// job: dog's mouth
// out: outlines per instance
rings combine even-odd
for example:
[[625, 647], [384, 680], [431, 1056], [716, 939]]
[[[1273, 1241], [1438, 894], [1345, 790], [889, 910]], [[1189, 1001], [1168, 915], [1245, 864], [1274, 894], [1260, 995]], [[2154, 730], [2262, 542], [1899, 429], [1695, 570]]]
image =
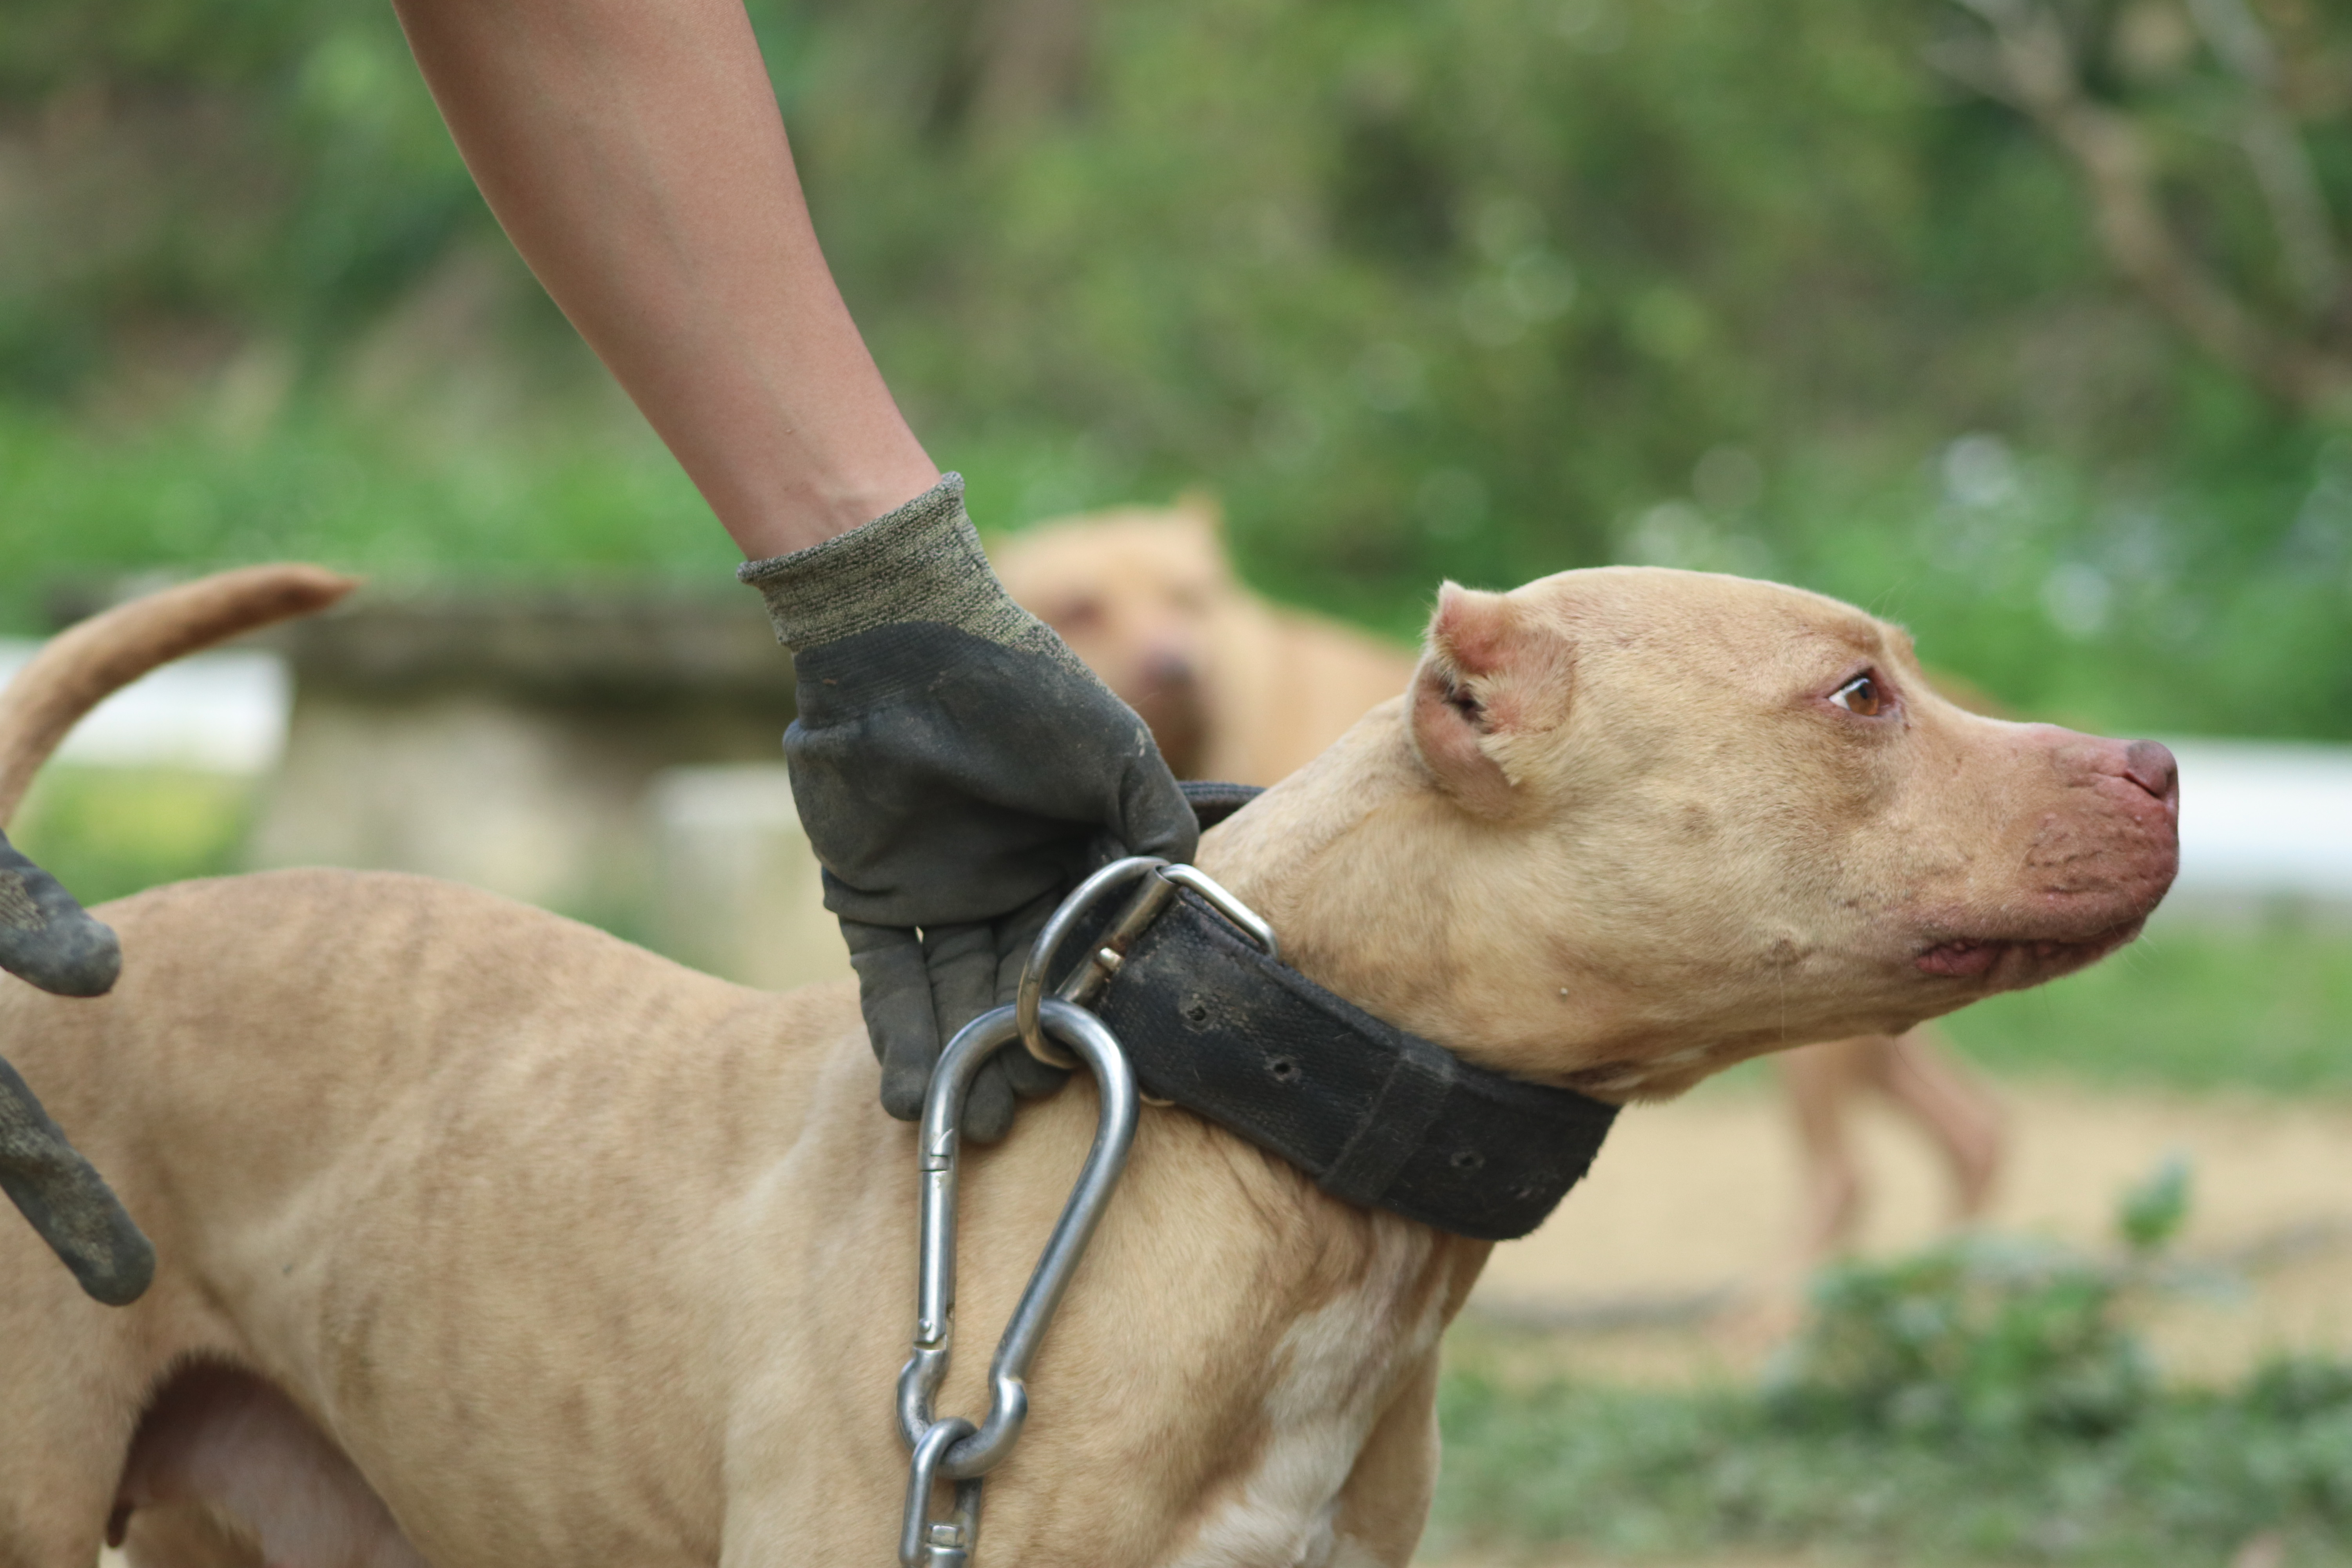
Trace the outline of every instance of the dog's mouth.
[[1914, 962], [1920, 972], [1943, 978], [1991, 980], [1996, 989], [2012, 989], [2036, 984], [2086, 967], [2137, 936], [2146, 919], [2140, 915], [2081, 939], [2024, 938], [1963, 938], [1938, 942], [1917, 954]]

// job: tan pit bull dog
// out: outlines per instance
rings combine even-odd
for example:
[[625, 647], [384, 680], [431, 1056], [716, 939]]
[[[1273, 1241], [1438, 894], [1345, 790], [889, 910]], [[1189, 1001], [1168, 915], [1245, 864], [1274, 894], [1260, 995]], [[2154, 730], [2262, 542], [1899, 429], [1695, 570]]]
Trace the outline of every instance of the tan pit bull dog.
[[[586, 927], [459, 887], [394, 875], [294, 870], [173, 886], [107, 907], [127, 959], [118, 989], [92, 1002], [0, 988], [0, 1047], [150, 1232], [160, 1260], [152, 1290], [126, 1310], [94, 1305], [21, 1225], [0, 1229], [0, 1564], [88, 1568], [110, 1532], [143, 1564], [218, 1559], [302, 1568], [431, 1563], [442, 1568], [754, 1568], [887, 1562], [898, 1531], [907, 1464], [890, 1406], [913, 1316], [915, 1132], [884, 1116], [850, 986], [766, 994], [701, 976]], [[1664, 1097], [1784, 1042], [1884, 1031], [2082, 967], [2133, 937], [2175, 873], [2177, 788], [2165, 749], [1968, 716], [1927, 690], [1901, 631], [1836, 602], [1769, 584], [1665, 570], [1564, 573], [1505, 595], [1444, 590], [1412, 689], [1204, 838], [1199, 863], [1267, 917], [1305, 976], [1483, 1067], [1612, 1099]], [[1435, 1473], [1438, 1341], [1490, 1247], [1325, 1196], [1299, 1172], [1183, 1110], [1146, 1109], [1129, 1169], [1033, 1372], [1027, 1436], [990, 1483], [978, 1562], [1001, 1566], [1404, 1564], [1415, 1546]], [[1094, 1131], [1084, 1077], [965, 1162], [960, 1356], [940, 1407], [980, 1409], [986, 1357]], [[54, 710], [66, 685], [127, 679], [135, 661], [84, 640], [82, 668], [36, 666], [11, 712]], [[40, 734], [0, 723], [0, 773], [32, 763]], [[168, 595], [116, 623], [127, 644], [178, 612]]]
[[[1412, 679], [1413, 656], [1349, 627], [1267, 602], [1239, 583], [1223, 544], [1222, 513], [1197, 491], [1165, 508], [1129, 507], [1048, 521], [992, 544], [991, 556], [1010, 593], [1051, 626], [1147, 724], [1177, 775], [1269, 786], [1311, 760], [1372, 708], [1402, 692]], [[2003, 1132], [2000, 1103], [1962, 1068], [1931, 1029], [1897, 1037], [1866, 1036], [1800, 1047], [1778, 1061], [1804, 1163], [1806, 1195], [1796, 1255], [1808, 1266], [1849, 1244], [1866, 1202], [1864, 1173], [1851, 1136], [1853, 1113], [1865, 1096], [1881, 1097], [1934, 1147], [1949, 1173], [1955, 1219], [1974, 1220], [1989, 1205], [2001, 1161]], [[1798, 1281], [1793, 1274], [1769, 1286], [1759, 1305], [1769, 1326], [1790, 1315]], [[1961, 706], [1986, 713], [1985, 701], [1961, 695]]]
[[1075, 653], [1144, 719], [1178, 777], [1269, 785], [1309, 763], [1370, 709], [1403, 691], [1414, 665], [1412, 654], [1342, 624], [1264, 600], [1237, 582], [1223, 545], [1221, 515], [1214, 503], [1195, 492], [1169, 508], [1131, 507], [1045, 523], [990, 542], [989, 555], [1011, 595], [1060, 634]]

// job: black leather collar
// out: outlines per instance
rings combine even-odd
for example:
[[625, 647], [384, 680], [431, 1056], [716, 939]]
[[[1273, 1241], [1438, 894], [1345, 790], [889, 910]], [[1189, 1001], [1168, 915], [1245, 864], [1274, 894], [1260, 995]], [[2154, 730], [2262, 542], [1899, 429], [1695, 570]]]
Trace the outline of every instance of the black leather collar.
[[[1182, 890], [1128, 949], [1123, 964], [1091, 1005], [1124, 1044], [1144, 1091], [1186, 1108], [1305, 1170], [1325, 1192], [1358, 1205], [1384, 1208], [1459, 1236], [1509, 1240], [1535, 1229], [1591, 1166], [1618, 1108], [1569, 1089], [1532, 1084], [1470, 1065], [1438, 1045], [1390, 1026], [1272, 960], [1195, 894]], [[1185, 785], [1206, 828], [1258, 793], [1234, 785]]]

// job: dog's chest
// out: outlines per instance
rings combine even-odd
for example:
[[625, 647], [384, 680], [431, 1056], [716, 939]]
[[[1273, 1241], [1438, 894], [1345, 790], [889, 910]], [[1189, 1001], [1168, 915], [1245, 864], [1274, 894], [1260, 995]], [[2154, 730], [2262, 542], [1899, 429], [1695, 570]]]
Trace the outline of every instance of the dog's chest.
[[1269, 1365], [1255, 1461], [1210, 1510], [1197, 1535], [1169, 1560], [1171, 1568], [1342, 1568], [1373, 1560], [1351, 1550], [1338, 1529], [1343, 1490], [1403, 1371], [1431, 1351], [1443, 1326], [1444, 1290], [1431, 1288], [1429, 1233], [1383, 1215], [1377, 1216], [1370, 1264], [1360, 1281], [1302, 1317], [1288, 1329]]

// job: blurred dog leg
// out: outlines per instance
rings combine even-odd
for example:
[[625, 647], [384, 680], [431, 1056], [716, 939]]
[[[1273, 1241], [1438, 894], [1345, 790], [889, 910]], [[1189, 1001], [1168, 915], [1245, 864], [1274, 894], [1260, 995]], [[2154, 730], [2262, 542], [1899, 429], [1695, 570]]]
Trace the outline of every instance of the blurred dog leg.
[[1932, 1029], [1924, 1026], [1892, 1040], [1879, 1056], [1876, 1086], [1920, 1128], [1944, 1156], [1953, 1180], [1954, 1220], [1964, 1225], [1981, 1217], [1991, 1201], [2005, 1151], [2005, 1117], [2000, 1101], [1978, 1077], [1968, 1071]]
[[2003, 1118], [1998, 1100], [1923, 1027], [1899, 1037], [1871, 1036], [1828, 1042], [1786, 1053], [1779, 1058], [1804, 1161], [1806, 1196], [1801, 1234], [1802, 1252], [1816, 1260], [1832, 1256], [1850, 1245], [1863, 1212], [1865, 1185], [1851, 1134], [1851, 1110], [1862, 1092], [1874, 1091], [1885, 1096], [1934, 1146], [1952, 1176], [1954, 1220], [1962, 1224], [1980, 1216], [1991, 1198], [2003, 1152]]
[[1821, 1043], [1785, 1053], [1777, 1058], [1798, 1139], [1804, 1171], [1801, 1251], [1808, 1260], [1826, 1259], [1845, 1247], [1858, 1225], [1863, 1205], [1862, 1177], [1851, 1140], [1848, 1112], [1853, 1094], [1867, 1069], [1867, 1056], [1888, 1042], [1882, 1036]]

